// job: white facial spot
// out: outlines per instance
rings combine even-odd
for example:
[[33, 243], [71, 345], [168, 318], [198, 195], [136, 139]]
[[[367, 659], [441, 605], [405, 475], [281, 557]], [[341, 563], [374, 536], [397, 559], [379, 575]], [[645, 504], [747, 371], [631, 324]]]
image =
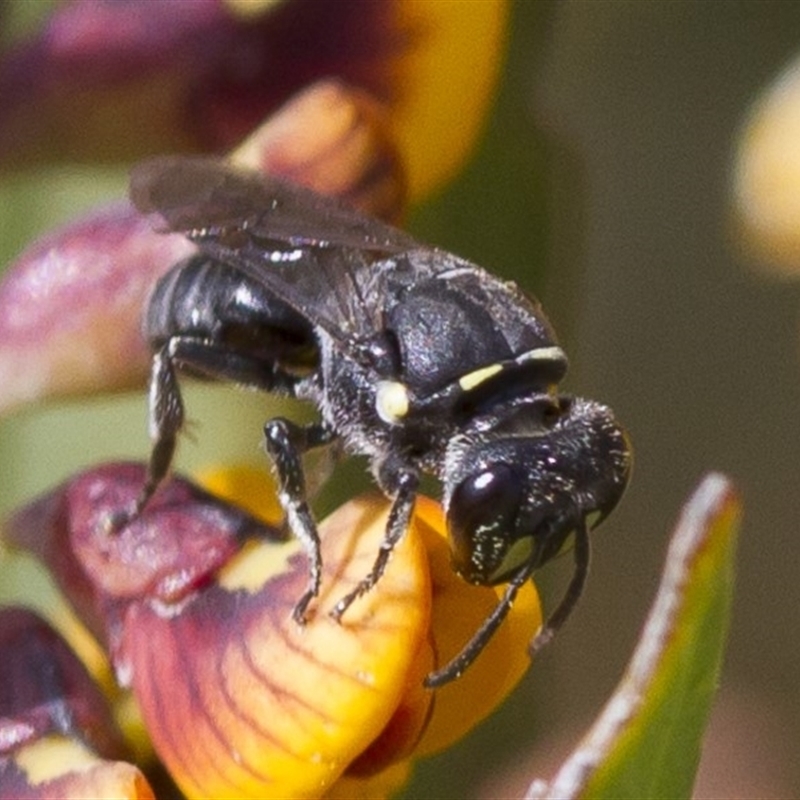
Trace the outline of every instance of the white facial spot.
[[407, 387], [402, 383], [394, 381], [382, 381], [377, 385], [376, 400], [376, 409], [381, 419], [390, 424], [398, 424], [408, 413], [410, 403]]

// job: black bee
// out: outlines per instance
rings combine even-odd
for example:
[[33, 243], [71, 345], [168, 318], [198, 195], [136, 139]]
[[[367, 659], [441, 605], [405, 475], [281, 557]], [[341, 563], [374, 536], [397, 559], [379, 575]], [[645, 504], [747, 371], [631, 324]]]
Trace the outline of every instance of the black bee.
[[265, 424], [266, 446], [278, 473], [281, 501], [290, 526], [311, 559], [308, 587], [293, 611], [299, 624], [320, 587], [321, 559], [317, 529], [307, 501], [301, 456], [312, 448], [339, 441], [346, 451], [367, 456], [375, 479], [392, 504], [384, 539], [369, 574], [330, 611], [339, 620], [350, 604], [379, 581], [393, 550], [409, 525], [421, 474], [433, 474], [442, 484], [454, 569], [470, 583], [509, 584], [502, 601], [458, 657], [425, 681], [437, 687], [459, 676], [479, 653], [508, 612], [518, 590], [534, 571], [574, 541], [576, 568], [566, 596], [530, 646], [535, 649], [550, 638], [570, 612], [582, 590], [588, 570], [590, 526], [608, 514], [619, 501], [628, 480], [631, 457], [627, 437], [606, 406], [558, 393], [568, 362], [539, 304], [515, 286], [452, 254], [420, 244], [405, 233], [313, 192], [211, 159], [175, 157], [147, 161], [133, 172], [131, 196], [140, 212], [157, 212], [170, 230], [182, 233], [197, 245], [198, 253], [173, 267], [154, 287], [144, 325], [154, 353], [150, 390], [150, 428], [154, 443], [147, 481], [134, 512], [142, 509], [169, 469], [184, 415], [176, 372], [180, 370], [311, 401], [319, 410], [320, 420], [302, 427], [280, 417]]

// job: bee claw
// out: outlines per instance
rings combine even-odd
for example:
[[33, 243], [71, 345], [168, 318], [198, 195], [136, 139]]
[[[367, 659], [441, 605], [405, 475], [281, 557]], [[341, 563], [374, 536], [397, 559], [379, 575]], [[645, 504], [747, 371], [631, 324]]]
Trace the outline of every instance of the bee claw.
[[310, 603], [316, 596], [316, 593], [312, 590], [307, 590], [293, 608], [292, 616], [294, 620], [299, 626], [303, 627], [307, 624], [308, 620], [307, 610]]

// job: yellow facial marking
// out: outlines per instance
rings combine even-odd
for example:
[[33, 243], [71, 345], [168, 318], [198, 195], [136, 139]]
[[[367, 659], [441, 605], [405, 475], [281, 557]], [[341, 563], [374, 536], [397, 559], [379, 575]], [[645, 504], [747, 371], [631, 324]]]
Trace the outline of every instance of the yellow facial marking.
[[458, 382], [461, 388], [466, 392], [471, 390], [496, 374], [502, 370], [501, 364], [495, 364], [490, 366], [478, 369], [461, 377]]
[[410, 404], [408, 390], [404, 384], [394, 381], [383, 381], [378, 384], [376, 398], [376, 409], [381, 419], [390, 424], [396, 424], [407, 415]]
[[557, 346], [544, 347], [537, 348], [522, 354], [515, 359], [520, 364], [530, 361], [562, 361], [567, 359], [562, 348]]

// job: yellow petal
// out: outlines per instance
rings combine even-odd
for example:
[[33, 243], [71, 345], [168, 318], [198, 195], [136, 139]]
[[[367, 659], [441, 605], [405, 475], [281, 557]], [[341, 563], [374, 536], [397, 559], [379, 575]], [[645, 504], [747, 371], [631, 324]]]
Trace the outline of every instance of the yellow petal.
[[[433, 711], [418, 742], [408, 728], [403, 735], [396, 730], [384, 730], [379, 746], [384, 748], [384, 763], [404, 757], [413, 743], [414, 754], [422, 756], [442, 750], [463, 736], [493, 711], [515, 687], [530, 665], [527, 647], [543, 621], [536, 587], [531, 582], [521, 589], [508, 616], [484, 651], [462, 677], [437, 691]], [[419, 497], [416, 504], [411, 536], [424, 542], [431, 573], [432, 603], [431, 639], [440, 667], [454, 657], [487, 617], [502, 595], [505, 587], [478, 587], [467, 584], [451, 570], [445, 520], [440, 505], [425, 497]], [[409, 674], [400, 712], [418, 720], [427, 714], [430, 692], [422, 690], [422, 679], [433, 666], [428, 660], [429, 654], [421, 652], [412, 661], [413, 669]], [[220, 479], [205, 485], [214, 490], [228, 481], [225, 498], [240, 504], [245, 500], [251, 484], [239, 467], [232, 470], [220, 470]], [[362, 754], [362, 760], [377, 766], [379, 757], [374, 753]]]
[[[437, 690], [433, 713], [425, 733], [416, 750], [419, 756], [441, 751], [463, 736], [491, 713], [514, 688], [530, 666], [527, 645], [541, 626], [542, 618], [538, 594], [533, 583], [529, 582], [520, 591], [508, 616], [480, 655], [460, 678]], [[432, 629], [440, 667], [456, 655], [489, 615], [504, 592], [506, 586], [480, 587], [467, 584], [450, 569], [445, 520], [440, 506], [427, 498], [420, 498], [417, 504], [415, 521], [425, 542], [430, 562], [433, 597]]]
[[411, 770], [411, 765], [407, 760], [393, 765], [376, 775], [364, 778], [347, 775], [342, 776], [325, 796], [325, 800], [381, 800], [394, 796], [408, 780]]
[[743, 129], [734, 168], [733, 192], [738, 225], [745, 243], [764, 264], [784, 273], [800, 275], [800, 154], [797, 144], [800, 139], [800, 61], [794, 61], [755, 104]]
[[404, 157], [411, 199], [417, 200], [451, 177], [468, 155], [480, 134], [503, 61], [509, 5], [506, 0], [484, 0], [466, 3], [461, 0], [404, 0], [396, 5], [399, 29], [408, 31], [413, 45], [396, 66], [397, 96], [390, 109], [390, 116], [397, 143]]
[[235, 580], [223, 570], [220, 581], [184, 607], [167, 614], [143, 605], [128, 615], [123, 647], [131, 664], [132, 684], [157, 751], [187, 797], [316, 797], [323, 794], [384, 729], [400, 703], [413, 660], [427, 636], [430, 594], [425, 552], [418, 537], [407, 535], [394, 553], [383, 578], [373, 590], [353, 604], [339, 626], [326, 613], [370, 569], [384, 533], [388, 505], [360, 499], [347, 504], [321, 525], [325, 571], [316, 615], [301, 629], [290, 614], [307, 581], [307, 565], [295, 541], [286, 544], [266, 543], [248, 548], [240, 559], [257, 561], [267, 572], [255, 591], [250, 570], [235, 562], [235, 576], [249, 575], [236, 589]]
[[268, 524], [277, 525], [283, 518], [283, 512], [277, 497], [275, 481], [266, 466], [258, 467], [245, 463], [240, 463], [223, 469], [209, 468], [198, 473], [197, 480], [203, 487], [216, 496], [242, 508]]
[[83, 800], [154, 800], [154, 794], [142, 773], [134, 766], [123, 762], [103, 761], [79, 740], [53, 734], [21, 748], [0, 771], [0, 796], [7, 798], [15, 797], [36, 798], [79, 798]]

